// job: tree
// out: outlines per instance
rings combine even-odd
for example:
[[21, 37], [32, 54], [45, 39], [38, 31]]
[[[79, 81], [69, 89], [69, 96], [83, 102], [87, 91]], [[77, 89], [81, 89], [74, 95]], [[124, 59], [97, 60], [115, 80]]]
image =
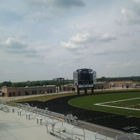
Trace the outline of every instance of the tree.
[[100, 78], [97, 80], [102, 82], [107, 80], [104, 76]]
[[12, 83], [13, 82], [8, 81], [4, 81], [2, 84], [2, 86], [11, 87]]

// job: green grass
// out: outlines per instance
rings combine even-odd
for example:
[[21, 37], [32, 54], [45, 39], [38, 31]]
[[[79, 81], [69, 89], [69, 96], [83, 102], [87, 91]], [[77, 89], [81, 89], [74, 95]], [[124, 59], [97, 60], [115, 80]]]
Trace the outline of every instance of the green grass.
[[[89, 96], [76, 98], [69, 101], [69, 105], [70, 104], [77, 107], [82, 108], [88, 109], [91, 110], [95, 110], [105, 112], [110, 112], [110, 113], [126, 115], [129, 113], [127, 112], [131, 112], [132, 115], [136, 117], [140, 117], [140, 111], [131, 110], [131, 107], [130, 110], [115, 108], [106, 107], [94, 105], [95, 104], [97, 103], [108, 102], [119, 100], [135, 98], [140, 97], [140, 92], [127, 92], [123, 93], [119, 92], [119, 93], [100, 94], [94, 95], [93, 96], [91, 95]], [[138, 102], [137, 100], [133, 100], [128, 102], [131, 104], [137, 104]], [[133, 103], [130, 103], [131, 102]]]

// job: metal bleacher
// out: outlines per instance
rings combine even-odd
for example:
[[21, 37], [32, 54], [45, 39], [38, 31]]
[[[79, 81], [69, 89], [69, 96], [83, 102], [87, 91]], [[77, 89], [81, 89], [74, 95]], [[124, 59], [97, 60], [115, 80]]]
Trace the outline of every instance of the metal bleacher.
[[[47, 135], [45, 134], [53, 136], [49, 139], [52, 140], [83, 140], [123, 140], [121, 139], [126, 140], [130, 138], [131, 139], [140, 140], [140, 135], [131, 131], [126, 133], [120, 132], [116, 132], [116, 133], [115, 137], [111, 137], [107, 135], [103, 129], [102, 125], [97, 133], [97, 129], [93, 130], [95, 131], [90, 131], [85, 128], [85, 126], [90, 127], [91, 127], [89, 123], [89, 125], [85, 122], [79, 121], [77, 117], [72, 115], [73, 114], [67, 114], [65, 115], [60, 113], [56, 113], [48, 110], [48, 108], [44, 109], [38, 109], [40, 108], [30, 106], [28, 103], [20, 104], [22, 103], [14, 103], [10, 104], [7, 102], [0, 100], [0, 115], [4, 113], [6, 113], [7, 118], [8, 120], [8, 114], [11, 118], [11, 116], [15, 118], [19, 121], [21, 120], [23, 121], [21, 124], [25, 123], [23, 127], [19, 127], [24, 129], [26, 124], [27, 126], [28, 122], [26, 121], [31, 122], [30, 127], [34, 124], [37, 124], [33, 126], [36, 128], [41, 129], [41, 134], [39, 135]], [[21, 131], [18, 128], [18, 133], [20, 132], [21, 134], [22, 136], [23, 131], [19, 132]], [[20, 137], [18, 138], [15, 139], [20, 140], [25, 140]], [[1, 134], [0, 139], [4, 140], [4, 136], [3, 138], [1, 138]], [[4, 131], [1, 131], [1, 127], [0, 132], [0, 134]], [[2, 121], [2, 120], [0, 120], [0, 126]], [[0, 117], [0, 119], [2, 119], [2, 117]], [[15, 130], [16, 126], [14, 126]], [[14, 132], [15, 136], [16, 138], [16, 135]], [[29, 127], [26, 128], [29, 129]], [[45, 130], [46, 127], [46, 132]]]

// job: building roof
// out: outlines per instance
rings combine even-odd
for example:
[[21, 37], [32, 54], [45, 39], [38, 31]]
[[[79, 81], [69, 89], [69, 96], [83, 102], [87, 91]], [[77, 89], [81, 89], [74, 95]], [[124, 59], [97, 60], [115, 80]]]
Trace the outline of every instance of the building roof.
[[29, 86], [23, 87], [3, 87], [1, 88], [6, 88], [13, 89], [11, 88], [16, 89], [31, 88], [40, 88], [51, 87], [55, 87], [55, 85], [45, 85], [43, 86], [37, 86], [27, 87]]

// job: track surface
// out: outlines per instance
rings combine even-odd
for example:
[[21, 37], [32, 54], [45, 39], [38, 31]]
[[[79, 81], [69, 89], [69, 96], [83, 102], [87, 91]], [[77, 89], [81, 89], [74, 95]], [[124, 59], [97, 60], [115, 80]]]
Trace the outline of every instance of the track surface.
[[63, 114], [73, 114], [73, 115], [78, 117], [78, 119], [84, 121], [100, 125], [104, 126], [118, 130], [124, 131], [125, 132], [129, 132], [126, 130], [124, 130], [124, 127], [132, 126], [136, 126], [138, 129], [134, 131], [140, 134], [140, 118], [131, 117], [127, 117], [122, 115], [119, 115], [108, 113], [96, 111], [88, 110], [75, 107], [72, 106], [68, 104], [68, 101], [74, 98], [79, 96], [73, 96], [63, 97], [54, 99], [44, 102], [35, 101], [27, 102], [31, 105], [37, 106], [38, 108], [45, 109], [46, 107], [51, 111]]

